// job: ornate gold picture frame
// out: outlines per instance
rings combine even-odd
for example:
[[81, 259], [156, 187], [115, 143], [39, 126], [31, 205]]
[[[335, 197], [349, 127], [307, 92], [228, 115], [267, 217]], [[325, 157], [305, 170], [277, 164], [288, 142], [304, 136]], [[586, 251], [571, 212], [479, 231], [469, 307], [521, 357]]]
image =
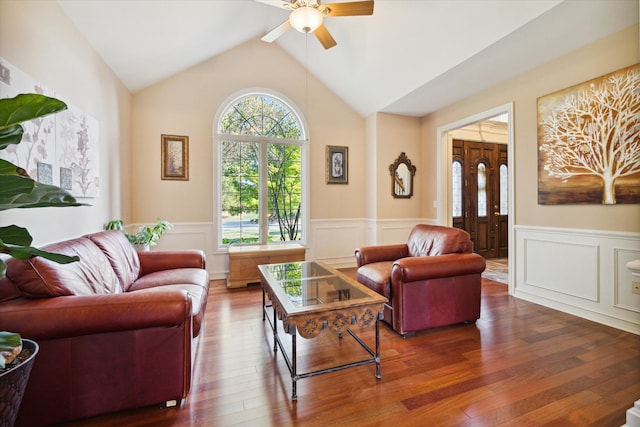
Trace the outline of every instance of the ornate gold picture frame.
[[161, 180], [189, 180], [189, 140], [188, 136], [167, 135], [161, 134]]

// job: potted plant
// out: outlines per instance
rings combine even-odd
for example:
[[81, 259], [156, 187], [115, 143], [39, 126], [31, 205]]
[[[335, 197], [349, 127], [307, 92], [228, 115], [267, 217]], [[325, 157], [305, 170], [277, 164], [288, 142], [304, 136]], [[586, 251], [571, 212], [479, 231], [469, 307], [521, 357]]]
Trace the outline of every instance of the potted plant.
[[[0, 419], [9, 425], [14, 423], [38, 347], [35, 342], [21, 338], [19, 334], [8, 332], [0, 332]], [[55, 186], [43, 184], [31, 179], [25, 170], [4, 159], [0, 159], [0, 211], [17, 208], [58, 207], [83, 205], [67, 192]], [[21, 123], [46, 116], [67, 109], [66, 103], [56, 99], [37, 94], [22, 94], [12, 98], [0, 99], [0, 151], [12, 144], [19, 144], [22, 140], [24, 130]], [[44, 251], [31, 246], [33, 240], [27, 229], [14, 225], [0, 227], [0, 255], [4, 254], [19, 259], [26, 259], [33, 256], [40, 256], [59, 263], [76, 262], [80, 258]], [[0, 277], [5, 276], [6, 266], [4, 259], [0, 256]]]
[[22, 339], [19, 334], [4, 331], [0, 333], [0, 419], [9, 426], [13, 425], [17, 416], [20, 405], [31, 371], [32, 366], [39, 349], [37, 342], [26, 339]]
[[126, 232], [124, 222], [120, 219], [107, 222], [104, 227], [105, 230], [118, 230], [124, 233], [128, 240], [139, 250], [149, 250], [151, 246], [156, 245], [160, 237], [172, 229], [173, 225], [169, 222], [158, 218], [156, 224], [152, 226], [145, 226], [139, 227], [137, 234], [130, 234]]

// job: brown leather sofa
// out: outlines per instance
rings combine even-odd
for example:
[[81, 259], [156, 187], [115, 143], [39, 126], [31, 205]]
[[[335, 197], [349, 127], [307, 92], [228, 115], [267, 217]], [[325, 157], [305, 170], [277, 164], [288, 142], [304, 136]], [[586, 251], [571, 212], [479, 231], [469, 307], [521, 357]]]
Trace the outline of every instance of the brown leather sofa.
[[473, 244], [468, 233], [460, 229], [449, 227], [420, 224], [413, 228], [406, 243], [401, 244], [369, 246], [356, 249], [355, 254], [358, 268], [357, 273], [357, 280], [371, 289], [387, 297], [389, 301], [384, 310], [384, 320], [392, 326], [394, 330], [403, 335], [426, 329], [466, 322], [475, 322], [480, 316], [481, 290], [481, 274], [485, 268], [485, 261], [480, 255], [473, 253]]
[[41, 426], [116, 411], [159, 404], [179, 404], [190, 390], [193, 361], [203, 324], [209, 285], [204, 254], [198, 250], [137, 252], [120, 231], [104, 231], [46, 246], [47, 251], [80, 256], [80, 262], [60, 265], [39, 257], [26, 260], [8, 259], [6, 277], [0, 280], [0, 330], [18, 331], [23, 337], [35, 340], [40, 346], [16, 421], [17, 426]]

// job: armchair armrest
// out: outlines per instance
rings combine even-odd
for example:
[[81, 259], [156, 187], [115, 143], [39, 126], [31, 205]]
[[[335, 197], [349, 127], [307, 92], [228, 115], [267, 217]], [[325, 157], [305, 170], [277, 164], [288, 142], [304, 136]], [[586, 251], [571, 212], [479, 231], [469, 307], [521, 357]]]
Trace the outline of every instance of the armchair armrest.
[[52, 298], [15, 300], [8, 304], [0, 304], [0, 322], [3, 328], [21, 333], [24, 337], [39, 340], [43, 340], [72, 337], [84, 335], [134, 330], [157, 327], [172, 328], [190, 321], [192, 308], [191, 298], [185, 290], [150, 289], [126, 293], [102, 295], [68, 296]]
[[414, 257], [409, 257], [398, 260], [393, 264], [391, 276], [393, 283], [410, 282], [470, 274], [478, 274], [483, 272], [486, 265], [483, 257], [474, 253], [457, 253], [434, 256]]
[[202, 250], [192, 250], [156, 251], [142, 251], [137, 253], [140, 261], [141, 275], [143, 275], [158, 271], [180, 268], [198, 268], [205, 269], [206, 265], [205, 255]]
[[408, 248], [407, 244], [393, 244], [389, 245], [385, 245], [367, 246], [356, 249], [355, 254], [357, 265], [359, 267], [371, 263], [387, 261], [391, 261], [406, 257], [408, 256]]

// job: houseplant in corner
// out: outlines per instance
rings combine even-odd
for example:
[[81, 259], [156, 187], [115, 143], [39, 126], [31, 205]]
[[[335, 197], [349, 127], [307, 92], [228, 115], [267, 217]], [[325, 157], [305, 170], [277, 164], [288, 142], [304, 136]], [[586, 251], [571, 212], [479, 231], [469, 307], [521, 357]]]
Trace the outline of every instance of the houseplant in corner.
[[124, 233], [128, 240], [135, 246], [137, 250], [141, 250], [145, 251], [157, 243], [161, 236], [168, 232], [173, 226], [170, 222], [157, 218], [156, 224], [152, 226], [141, 226], [136, 234], [130, 234], [126, 232], [124, 222], [120, 219], [107, 222], [104, 226], [104, 230], [118, 230]]
[[[38, 347], [35, 342], [21, 338], [18, 333], [0, 332], [0, 420], [9, 425], [13, 425]], [[17, 208], [58, 207], [83, 205], [67, 192], [55, 186], [40, 183], [30, 178], [25, 170], [4, 159], [0, 159], [0, 211]], [[66, 103], [56, 99], [37, 94], [22, 94], [12, 98], [0, 99], [0, 151], [12, 144], [19, 144], [22, 140], [24, 130], [21, 123], [46, 116], [67, 109]], [[31, 246], [33, 240], [27, 229], [14, 225], [0, 227], [0, 278], [5, 275], [6, 263], [2, 255], [22, 259], [27, 259], [33, 256], [40, 256], [58, 263], [76, 262], [79, 258], [44, 251]], [[15, 360], [7, 362], [15, 354]]]

